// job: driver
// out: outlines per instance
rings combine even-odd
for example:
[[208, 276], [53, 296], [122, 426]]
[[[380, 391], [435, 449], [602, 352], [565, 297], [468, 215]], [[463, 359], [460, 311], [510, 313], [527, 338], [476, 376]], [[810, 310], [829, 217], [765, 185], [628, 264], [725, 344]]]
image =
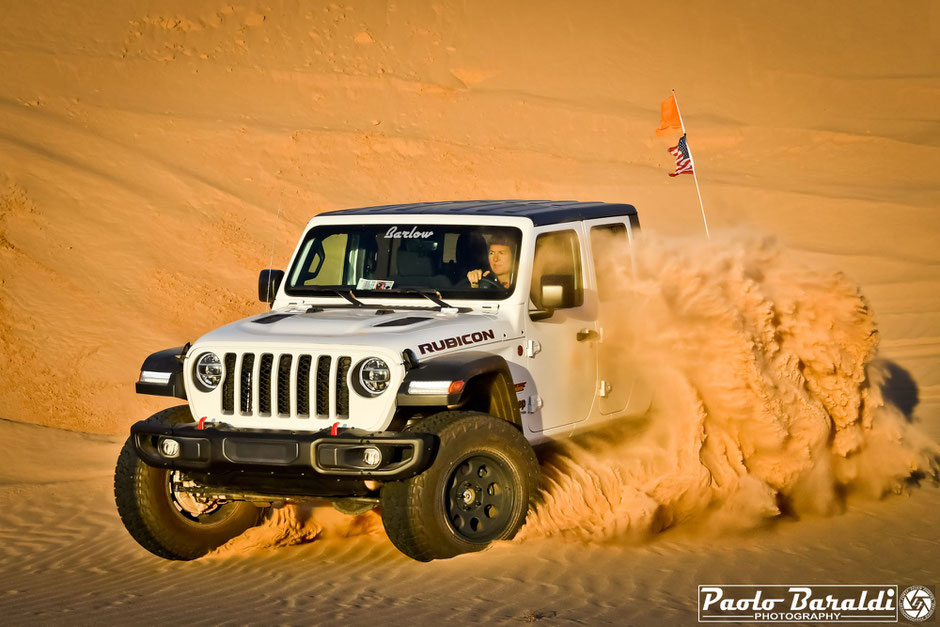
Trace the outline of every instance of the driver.
[[466, 274], [472, 288], [478, 288], [481, 281], [508, 289], [511, 287], [513, 266], [513, 258], [512, 241], [508, 236], [501, 234], [496, 234], [491, 239], [489, 243], [488, 259], [490, 268], [486, 270], [480, 269], [471, 270]]

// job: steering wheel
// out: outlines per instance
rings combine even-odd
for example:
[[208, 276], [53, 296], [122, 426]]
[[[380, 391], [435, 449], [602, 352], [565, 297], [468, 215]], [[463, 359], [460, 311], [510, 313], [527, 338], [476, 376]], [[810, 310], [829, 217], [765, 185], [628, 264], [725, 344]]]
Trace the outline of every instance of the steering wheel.
[[481, 276], [478, 282], [478, 287], [481, 289], [486, 289], [488, 290], [497, 289], [505, 291], [506, 289], [492, 273]]

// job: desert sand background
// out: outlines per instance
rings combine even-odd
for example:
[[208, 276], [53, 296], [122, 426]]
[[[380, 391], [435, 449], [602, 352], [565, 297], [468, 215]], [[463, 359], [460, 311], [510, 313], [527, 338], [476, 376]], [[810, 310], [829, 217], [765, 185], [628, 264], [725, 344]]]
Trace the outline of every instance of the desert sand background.
[[940, 6], [933, 2], [767, 3], [746, 2], [304, 2], [0, 2], [0, 418], [0, 440], [7, 445], [0, 471], [0, 606], [9, 623], [124, 622], [143, 616], [196, 623], [373, 623], [377, 618], [426, 622], [678, 623], [695, 621], [695, 586], [700, 583], [938, 583], [940, 492], [927, 481], [894, 497], [850, 500], [838, 514], [779, 518], [735, 533], [710, 533], [706, 525], [684, 525], [639, 541], [545, 534], [446, 562], [419, 565], [398, 554], [369, 517], [282, 521], [281, 533], [192, 564], [165, 563], [138, 548], [119, 524], [111, 495], [111, 468], [129, 424], [170, 403], [133, 392], [141, 361], [154, 350], [182, 344], [227, 321], [264, 310], [255, 298], [257, 270], [284, 266], [307, 219], [323, 210], [385, 203], [474, 198], [552, 198], [635, 203], [645, 231], [667, 242], [704, 236], [692, 177], [671, 178], [670, 140], [655, 137], [660, 101], [677, 88], [712, 232], [719, 242], [770, 235], [797, 261], [823, 274], [841, 272], [862, 289], [880, 334], [874, 359], [892, 375], [882, 382], [886, 395], [925, 439], [940, 440], [940, 123]]

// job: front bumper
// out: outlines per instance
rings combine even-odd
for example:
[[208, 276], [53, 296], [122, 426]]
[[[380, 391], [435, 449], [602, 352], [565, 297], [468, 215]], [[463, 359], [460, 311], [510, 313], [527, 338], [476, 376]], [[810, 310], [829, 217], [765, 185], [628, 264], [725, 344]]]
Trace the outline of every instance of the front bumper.
[[[238, 429], [222, 427], [199, 429], [194, 424], [162, 425], [142, 421], [132, 425], [131, 434], [136, 452], [142, 461], [150, 466], [200, 473], [268, 473], [275, 477], [279, 471], [292, 475], [302, 472], [305, 476], [331, 478], [344, 477], [365, 480], [397, 481], [420, 474], [432, 464], [437, 448], [439, 439], [431, 434], [386, 432], [372, 433], [354, 429], [342, 429], [332, 436], [329, 429], [313, 432]], [[378, 449], [380, 462], [375, 464], [375, 451], [371, 450], [372, 464], [367, 464], [364, 458], [366, 449]]]

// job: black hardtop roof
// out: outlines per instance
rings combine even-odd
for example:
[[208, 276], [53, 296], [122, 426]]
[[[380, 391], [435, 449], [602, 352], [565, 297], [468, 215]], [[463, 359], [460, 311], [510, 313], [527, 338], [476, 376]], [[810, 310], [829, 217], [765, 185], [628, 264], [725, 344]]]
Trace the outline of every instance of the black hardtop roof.
[[529, 218], [537, 226], [575, 221], [626, 215], [636, 215], [636, 210], [632, 205], [618, 203], [536, 200], [475, 200], [471, 201], [454, 201], [428, 202], [345, 209], [327, 212], [319, 215], [339, 216], [362, 215], [423, 215], [432, 214], [478, 216], [482, 217], [497, 216]]

